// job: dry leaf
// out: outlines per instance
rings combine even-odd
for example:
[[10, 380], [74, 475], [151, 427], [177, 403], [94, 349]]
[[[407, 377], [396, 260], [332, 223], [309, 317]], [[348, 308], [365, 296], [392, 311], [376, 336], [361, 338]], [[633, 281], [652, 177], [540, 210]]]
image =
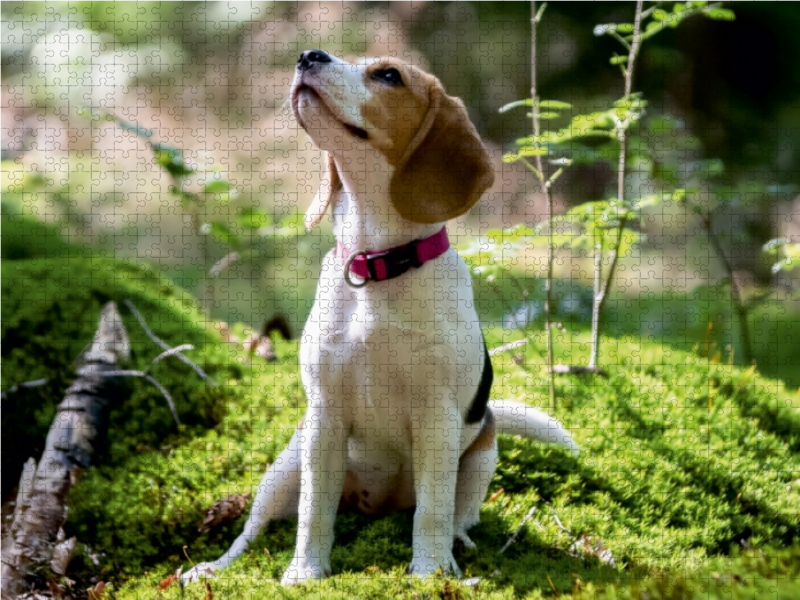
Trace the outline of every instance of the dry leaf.
[[156, 586], [158, 590], [165, 590], [169, 588], [174, 582], [179, 582], [182, 572], [182, 565], [172, 574], [163, 580]]
[[214, 594], [212, 590], [210, 582], [207, 579], [203, 582], [205, 583], [206, 593], [205, 600], [213, 600], [214, 596]]
[[94, 587], [87, 590], [89, 600], [101, 600], [104, 596], [107, 588], [107, 584], [101, 581], [97, 583]]

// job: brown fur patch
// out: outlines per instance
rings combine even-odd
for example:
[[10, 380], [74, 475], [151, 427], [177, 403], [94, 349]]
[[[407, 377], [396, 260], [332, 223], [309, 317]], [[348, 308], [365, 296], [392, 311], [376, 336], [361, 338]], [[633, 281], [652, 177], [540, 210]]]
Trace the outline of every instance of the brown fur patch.
[[[372, 95], [368, 103], [361, 107], [362, 116], [369, 126], [367, 131], [376, 130], [380, 133], [370, 137], [373, 146], [384, 154], [390, 164], [396, 166], [402, 161], [415, 136], [421, 127], [430, 107], [430, 88], [437, 83], [435, 77], [395, 59], [382, 59], [365, 69], [365, 85], [370, 91]], [[385, 70], [392, 68], [397, 69], [402, 75], [404, 86], [389, 86], [376, 80], [372, 75], [378, 70]]]
[[416, 223], [430, 223], [443, 222], [460, 216], [473, 206], [494, 181], [494, 172], [489, 155], [468, 115], [466, 108], [461, 100], [447, 95], [438, 80], [432, 78], [429, 91], [429, 107], [425, 118], [399, 163], [390, 182], [390, 199], [394, 207], [405, 218]]
[[494, 447], [496, 435], [496, 425], [495, 420], [490, 408], [487, 408], [483, 421], [482, 427], [478, 435], [472, 443], [463, 453], [462, 458], [472, 453], [486, 450], [490, 450]]

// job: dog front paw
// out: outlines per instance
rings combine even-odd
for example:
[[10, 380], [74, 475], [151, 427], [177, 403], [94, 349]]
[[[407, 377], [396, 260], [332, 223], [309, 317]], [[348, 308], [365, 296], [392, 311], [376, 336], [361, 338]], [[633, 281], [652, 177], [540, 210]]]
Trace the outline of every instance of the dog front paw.
[[294, 557], [284, 574], [281, 580], [281, 585], [285, 586], [294, 585], [307, 581], [312, 580], [322, 579], [331, 575], [331, 571], [330, 566], [324, 566], [318, 561], [304, 557]]
[[222, 568], [219, 566], [215, 566], [214, 563], [208, 563], [204, 562], [198, 564], [188, 571], [181, 575], [181, 585], [183, 586], [194, 581], [198, 581], [202, 577], [210, 579], [216, 579], [215, 572]]
[[412, 576], [427, 577], [434, 574], [441, 568], [445, 575], [453, 575], [458, 578], [462, 577], [462, 573], [455, 561], [450, 551], [437, 554], [424, 552], [414, 557], [409, 567], [409, 572]]

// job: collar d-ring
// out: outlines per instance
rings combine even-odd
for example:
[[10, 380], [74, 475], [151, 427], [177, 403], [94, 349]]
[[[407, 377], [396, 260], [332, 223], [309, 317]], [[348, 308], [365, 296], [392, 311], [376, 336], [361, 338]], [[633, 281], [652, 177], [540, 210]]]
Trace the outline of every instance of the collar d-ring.
[[367, 257], [367, 251], [358, 251], [350, 255], [344, 265], [344, 279], [349, 286], [356, 289], [365, 287], [369, 279], [365, 278], [359, 282], [351, 280], [351, 274], [350, 267], [352, 262], [356, 257], [361, 256]]

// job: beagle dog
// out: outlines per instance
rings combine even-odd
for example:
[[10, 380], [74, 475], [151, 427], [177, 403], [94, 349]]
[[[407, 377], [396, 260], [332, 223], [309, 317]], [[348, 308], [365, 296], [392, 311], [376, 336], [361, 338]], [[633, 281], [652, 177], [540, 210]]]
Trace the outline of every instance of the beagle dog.
[[291, 108], [298, 123], [327, 155], [327, 174], [305, 217], [311, 229], [332, 209], [336, 246], [324, 259], [316, 299], [301, 339], [299, 366], [309, 408], [287, 447], [266, 471], [243, 532], [219, 560], [200, 564], [182, 576], [185, 581], [224, 567], [241, 554], [271, 519], [299, 516], [295, 554], [282, 579], [283, 585], [329, 576], [334, 520], [338, 510], [357, 509], [373, 515], [414, 506], [412, 575], [427, 576], [439, 570], [460, 576], [452, 551], [455, 538], [474, 548], [466, 532], [479, 521], [479, 512], [495, 470], [498, 456], [497, 431], [552, 442], [577, 452], [577, 446], [560, 423], [534, 408], [512, 401], [488, 401], [493, 372], [472, 298], [470, 270], [448, 243], [445, 222], [467, 212], [495, 180], [489, 156], [460, 99], [448, 96], [435, 76], [392, 58], [364, 59], [352, 64], [315, 49], [301, 54], [291, 90]]

